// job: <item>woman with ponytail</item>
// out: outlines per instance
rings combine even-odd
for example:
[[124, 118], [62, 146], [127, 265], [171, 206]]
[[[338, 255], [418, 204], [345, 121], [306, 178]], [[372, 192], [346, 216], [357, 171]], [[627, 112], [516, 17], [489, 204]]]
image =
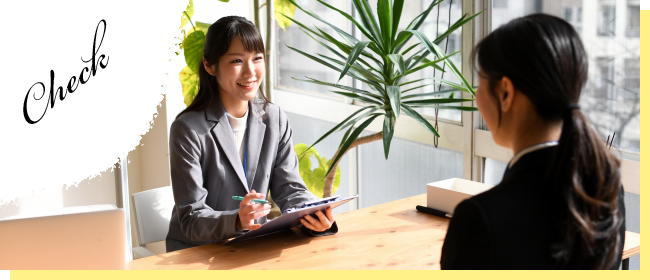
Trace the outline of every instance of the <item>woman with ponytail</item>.
[[[168, 252], [225, 240], [236, 236], [246, 231], [260, 229], [270, 211], [270, 205], [253, 203], [252, 199], [263, 199], [268, 191], [282, 211], [317, 198], [307, 190], [299, 174], [297, 157], [293, 150], [292, 131], [285, 113], [277, 106], [267, 101], [260, 86], [265, 75], [264, 47], [262, 38], [257, 28], [244, 17], [228, 16], [220, 19], [208, 28], [202, 61], [198, 66], [199, 76], [199, 90], [193, 102], [179, 114], [171, 126], [169, 142], [171, 179], [175, 203], [166, 240], [166, 247]], [[337, 233], [337, 229], [331, 209], [316, 212], [318, 219], [308, 215], [301, 219], [303, 229], [309, 234], [317, 236]], [[242, 201], [233, 200], [234, 195], [243, 197]]]
[[549, 15], [535, 14], [513, 20], [495, 30], [477, 45], [473, 54], [479, 75], [479, 86], [476, 96], [477, 106], [498, 145], [512, 149], [514, 156], [508, 165], [502, 181], [492, 189], [462, 202], [455, 209], [442, 250], [441, 265], [442, 269], [617, 269], [621, 261], [625, 229], [625, 212], [618, 160], [606, 147], [604, 141], [592, 128], [578, 105], [581, 92], [586, 82], [588, 65], [587, 56], [579, 36], [571, 25], [562, 19]]

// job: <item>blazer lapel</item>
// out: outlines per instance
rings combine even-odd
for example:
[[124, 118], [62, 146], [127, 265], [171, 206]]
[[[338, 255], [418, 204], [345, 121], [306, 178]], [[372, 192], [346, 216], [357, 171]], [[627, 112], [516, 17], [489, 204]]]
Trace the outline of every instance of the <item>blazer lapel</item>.
[[254, 98], [253, 100], [249, 101], [249, 114], [250, 118], [248, 147], [246, 159], [247, 159], [247, 165], [248, 185], [249, 189], [252, 189], [258, 164], [262, 146], [264, 139], [266, 125], [262, 121], [262, 115], [264, 111], [259, 108], [257, 103]]
[[248, 194], [249, 190], [247, 186], [243, 169], [243, 165], [239, 156], [239, 152], [235, 148], [235, 139], [223, 106], [218, 98], [216, 98], [216, 103], [206, 109], [206, 118], [212, 121], [216, 121], [217, 123], [212, 129], [213, 136], [221, 147], [234, 170], [242, 183], [241, 185], [246, 191]]

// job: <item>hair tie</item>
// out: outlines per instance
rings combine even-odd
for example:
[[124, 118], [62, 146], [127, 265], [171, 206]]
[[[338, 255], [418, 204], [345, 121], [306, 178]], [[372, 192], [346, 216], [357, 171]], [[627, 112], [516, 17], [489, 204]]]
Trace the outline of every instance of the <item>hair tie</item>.
[[576, 109], [580, 110], [580, 108], [579, 104], [575, 103], [572, 103], [568, 105], [568, 110], [572, 110]]
[[575, 103], [572, 103], [568, 105], [566, 110], [564, 111], [563, 116], [566, 118], [568, 118], [572, 116], [572, 111], [576, 109], [579, 110], [580, 108], [579, 104]]

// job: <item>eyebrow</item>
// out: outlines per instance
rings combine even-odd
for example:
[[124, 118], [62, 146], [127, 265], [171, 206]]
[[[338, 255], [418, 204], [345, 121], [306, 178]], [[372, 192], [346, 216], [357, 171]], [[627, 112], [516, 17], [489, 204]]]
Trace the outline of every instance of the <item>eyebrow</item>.
[[[246, 54], [240, 53], [228, 53], [224, 55], [228, 56], [243, 56]], [[263, 53], [258, 53], [261, 54], [263, 55]], [[256, 53], [255, 55], [257, 55]]]

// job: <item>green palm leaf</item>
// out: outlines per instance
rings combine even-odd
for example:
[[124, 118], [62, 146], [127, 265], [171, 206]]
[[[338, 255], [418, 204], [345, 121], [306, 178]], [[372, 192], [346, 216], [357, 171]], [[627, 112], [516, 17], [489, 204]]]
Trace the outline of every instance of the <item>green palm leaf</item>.
[[378, 101], [382, 102], [384, 101], [381, 96], [378, 95], [374, 93], [372, 93], [368, 91], [355, 88], [331, 83], [323, 82], [312, 78], [306, 77], [309, 80], [299, 79], [292, 77], [295, 81], [296, 80], [317, 84], [327, 86], [335, 87], [341, 89], [347, 90], [352, 92], [359, 93], [363, 94], [369, 97], [371, 97], [377, 100]]
[[[349, 66], [352, 68], [352, 73], [357, 73], [365, 78], [371, 80], [369, 81], [362, 78], [357, 78], [360, 80], [372, 85], [380, 87], [382, 86], [379, 84], [387, 84], [382, 78], [384, 77], [379, 77], [371, 72], [363, 68], [359, 65], [355, 63], [355, 64]], [[346, 65], [346, 62], [335, 59], [331, 57], [320, 54], [318, 55], [332, 62], [342, 66]]]
[[479, 110], [475, 107], [465, 106], [440, 106], [422, 105], [408, 105], [412, 108], [432, 108], [445, 109], [463, 111], [477, 111]]
[[398, 66], [398, 70], [401, 75], [405, 76], [408, 74], [405, 74], [406, 70], [406, 68], [404, 60], [401, 54], [391, 54], [387, 56], [389, 57], [389, 59], [396, 65]]
[[321, 0], [317, 1], [328, 7], [338, 12], [349, 20], [353, 22], [358, 29], [368, 38], [372, 40], [378, 45], [380, 44], [380, 41], [375, 40], [374, 36], [370, 34], [370, 33], [364, 26], [360, 24], [350, 15], [332, 6]]
[[[317, 144], [321, 142], [323, 140], [328, 136], [336, 131], [340, 130], [342, 126], [355, 116], [365, 110], [372, 109], [370, 112], [375, 112], [378, 108], [375, 106], [367, 106], [358, 110], [349, 116], [333, 128], [327, 132], [305, 150], [307, 151]], [[302, 157], [303, 155], [302, 154], [298, 157]], [[344, 138], [346, 137], [344, 134]], [[345, 133], [348, 134], [350, 133]]]
[[[407, 27], [405, 30], [417, 30], [428, 16], [432, 9], [436, 6], [442, 2], [442, 0], [435, 1], [434, 0], [426, 10], [415, 18]], [[409, 41], [412, 36], [411, 34], [400, 32], [396, 40], [396, 46], [394, 49], [395, 53], [399, 52], [404, 45]]]
[[344, 31], [313, 13], [304, 9], [293, 0], [289, 0], [290, 2], [298, 8], [312, 17], [326, 24], [335, 30], [343, 38], [350, 44], [355, 44], [359, 40], [355, 38], [355, 37]]
[[359, 41], [354, 47], [350, 53], [345, 66], [341, 73], [337, 82], [341, 80], [345, 75], [349, 69], [350, 65], [354, 64], [357, 58], [363, 50], [370, 42], [368, 41]]
[[427, 104], [434, 104], [453, 103], [466, 102], [470, 101], [474, 101], [474, 99], [465, 99], [445, 98], [436, 98], [432, 99], [428, 99], [412, 100], [402, 102], [405, 104], [412, 105], [418, 104], [422, 105]]
[[390, 53], [391, 49], [392, 38], [393, 32], [393, 13], [392, 0], [377, 0], [377, 10], [382, 38], [383, 47], [386, 53]]
[[387, 91], [391, 106], [391, 107], [395, 113], [395, 117], [399, 117], [400, 112], [401, 94], [401, 88], [398, 86], [387, 86]]
[[440, 136], [434, 127], [422, 116], [416, 111], [412, 109], [409, 105], [402, 103], [402, 109], [403, 107], [405, 113], [416, 120], [419, 123], [427, 129], [436, 136], [440, 138]]
[[354, 93], [337, 91], [330, 91], [330, 92], [354, 99], [358, 101], [366, 102], [368, 103], [377, 105], [381, 106], [384, 104], [382, 103], [377, 101]]
[[[332, 161], [334, 163], [338, 162], [339, 160], [344, 154], [347, 150], [358, 137], [361, 132], [381, 114], [377, 114], [372, 116], [366, 120], [358, 127], [352, 132], [343, 144], [339, 147], [339, 151], [336, 156]], [[333, 165], [330, 165], [330, 166], [326, 174], [327, 176], [332, 169]]]
[[[346, 57], [342, 54], [333, 48], [321, 41], [315, 38], [307, 32], [302, 28], [300, 29], [321, 45], [323, 46], [342, 59], [346, 60]], [[383, 73], [375, 68], [371, 66], [361, 58], [357, 58], [357, 60], [364, 64], [368, 69], [372, 70], [381, 75], [383, 75]], [[355, 66], [361, 68], [361, 66], [355, 63], [354, 67]], [[345, 53], [348, 54], [349, 56], [349, 53]]]
[[404, 4], [404, 0], [395, 0], [393, 4], [393, 14], [392, 12], [393, 20], [392, 33], [390, 39], [391, 41], [395, 40], [395, 36], [396, 36], [399, 23], [402, 13], [403, 6]]
[[[299, 50], [292, 47], [286, 46], [289, 48], [315, 61], [321, 63], [321, 64], [339, 72], [343, 73], [344, 75], [346, 74], [352, 77], [363, 81], [367, 83], [374, 83], [356, 74], [358, 73], [354, 71], [352, 72], [347, 72], [346, 70], [346, 73], [342, 72], [341, 68], [335, 66], [317, 57], [311, 55]], [[377, 82], [373, 82], [379, 86], [380, 86]], [[341, 65], [346, 65], [343, 63], [341, 63]], [[374, 77], [371, 75], [372, 78], [376, 78]], [[377, 81], [382, 82], [378, 80], [377, 78]]]
[[382, 133], [385, 158], [388, 159], [389, 153], [391, 140], [392, 140], [394, 132], [395, 120], [393, 114], [389, 113], [385, 114], [385, 115], [383, 127], [383, 135]]
[[444, 90], [433, 92], [416, 94], [412, 94], [404, 96], [402, 96], [402, 100], [413, 99], [411, 98], [430, 96], [439, 96], [443, 94], [446, 94], [451, 93], [453, 96], [453, 93], [458, 91], [459, 90], [451, 89], [449, 90]]
[[449, 58], [445, 58], [444, 53], [437, 45], [429, 41], [425, 34], [419, 31], [415, 30], [406, 30], [400, 33], [410, 33], [416, 36], [427, 49], [430, 52], [434, 54], [438, 57], [443, 59], [445, 63], [459, 79], [467, 88], [474, 96], [475, 92], [471, 86], [467, 81], [462, 74], [455, 65]]
[[[374, 38], [376, 42], [381, 42], [382, 38], [377, 24], [371, 11], [369, 5], [366, 0], [353, 0], [353, 4], [355, 7], [363, 24], [370, 32]], [[380, 54], [384, 54], [385, 50], [380, 49]], [[383, 47], [380, 43], [379, 48]]]

